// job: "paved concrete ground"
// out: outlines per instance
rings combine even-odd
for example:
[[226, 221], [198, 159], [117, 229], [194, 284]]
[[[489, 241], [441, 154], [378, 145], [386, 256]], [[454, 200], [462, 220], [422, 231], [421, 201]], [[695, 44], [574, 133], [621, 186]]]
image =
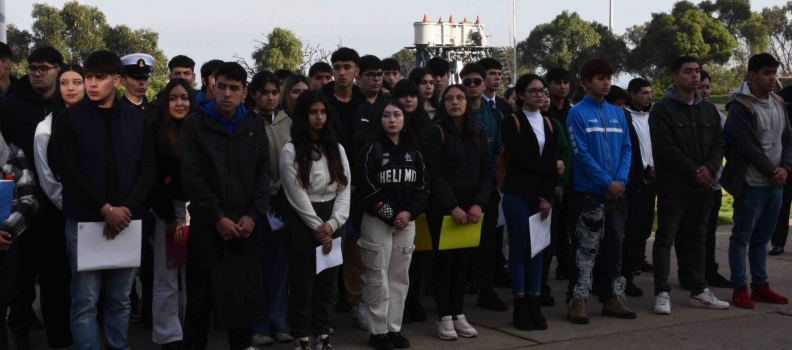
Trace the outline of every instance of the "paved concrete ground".
[[[591, 325], [574, 325], [565, 320], [566, 307], [561, 304], [543, 310], [549, 322], [549, 329], [545, 331], [522, 332], [511, 327], [511, 312], [499, 313], [475, 308], [475, 296], [467, 296], [466, 309], [467, 317], [479, 331], [479, 338], [447, 342], [438, 339], [435, 334], [434, 300], [427, 298], [422, 301], [430, 313], [428, 322], [404, 326], [403, 333], [412, 343], [414, 349], [450, 349], [460, 347], [464, 349], [518, 349], [522, 348], [555, 349], [587, 348], [592, 349], [616, 348], [665, 349], [792, 349], [792, 306], [773, 306], [759, 303], [754, 311], [732, 308], [724, 311], [695, 309], [686, 306], [687, 292], [675, 288], [671, 293], [673, 309], [670, 316], [653, 315], [652, 275], [643, 274], [634, 280], [648, 294], [640, 298], [629, 298], [628, 303], [638, 314], [637, 320], [622, 320], [600, 316], [601, 304], [590, 301], [588, 307]], [[336, 333], [332, 340], [338, 349], [367, 349], [368, 333], [351, 329], [348, 315], [338, 314], [334, 317]], [[792, 253], [772, 258], [768, 260], [768, 270], [773, 288], [784, 295], [792, 296]], [[132, 349], [159, 349], [151, 340], [150, 332], [137, 323], [130, 326], [130, 344]], [[722, 226], [719, 231], [717, 259], [721, 265], [721, 273], [729, 277], [727, 254], [730, 226]], [[227, 349], [225, 333], [211, 332], [209, 349]], [[551, 277], [550, 283], [557, 301], [562, 301], [567, 281], [556, 281]], [[731, 301], [731, 289], [712, 289], [720, 299]], [[34, 333], [36, 349], [46, 349], [46, 343], [43, 333]], [[512, 303], [509, 290], [497, 290], [505, 301]], [[675, 271], [670, 278], [673, 287], [678, 288]], [[271, 349], [289, 349], [291, 345], [275, 345]], [[649, 241], [647, 254], [651, 254], [652, 241]]]

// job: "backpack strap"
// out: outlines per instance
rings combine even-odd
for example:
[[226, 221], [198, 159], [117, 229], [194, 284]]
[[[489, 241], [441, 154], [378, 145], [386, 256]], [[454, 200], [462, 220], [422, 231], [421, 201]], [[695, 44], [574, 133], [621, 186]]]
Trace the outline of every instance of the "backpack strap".
[[516, 113], [511, 115], [514, 120], [515, 121], [518, 134], [520, 133], [520, 128], [521, 126], [520, 121], [516, 114]]
[[434, 126], [438, 128], [440, 134], [441, 142], [440, 146], [444, 146], [445, 138], [445, 136], [443, 128], [438, 124], [434, 124]]
[[546, 123], [552, 134], [554, 134], [554, 128], [553, 124], [548, 117], [544, 117]]

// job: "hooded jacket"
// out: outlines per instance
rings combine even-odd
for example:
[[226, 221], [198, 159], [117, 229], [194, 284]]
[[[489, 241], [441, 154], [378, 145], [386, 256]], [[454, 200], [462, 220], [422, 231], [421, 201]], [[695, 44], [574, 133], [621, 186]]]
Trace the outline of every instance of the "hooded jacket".
[[[185, 192], [190, 200], [189, 208], [192, 224], [208, 227], [213, 231], [216, 223], [225, 216], [236, 223], [243, 216], [247, 215], [257, 222], [265, 215], [269, 200], [270, 178], [270, 160], [269, 143], [263, 119], [251, 110], [247, 110], [238, 121], [236, 115], [230, 123], [217, 121], [216, 111], [202, 109], [189, 115], [183, 122], [180, 140], [182, 180]], [[230, 129], [228, 124], [235, 124]]]
[[694, 91], [694, 99], [692, 105], [682, 99], [677, 89], [676, 84], [672, 84], [661, 100], [655, 104], [651, 111], [649, 120], [653, 157], [655, 162], [658, 191], [680, 191], [705, 196], [711, 196], [712, 191], [696, 182], [697, 171], [702, 166], [706, 166], [714, 177], [722, 163], [725, 143], [722, 132], [719, 113], [713, 104], [702, 99], [698, 91]]
[[0, 96], [0, 100], [1, 100], [5, 97], [15, 93], [16, 89], [16, 85], [18, 84], [18, 80], [15, 76], [10, 76], [9, 79], [10, 79], [10, 83], [8, 91], [4, 94], [5, 95]]
[[[729, 113], [725, 126], [724, 132], [727, 144], [726, 151], [727, 162], [722, 175], [720, 182], [724, 189], [736, 198], [740, 196], [743, 185], [746, 180], [746, 174], [752, 169], [768, 179], [772, 177], [776, 168], [781, 167], [788, 171], [792, 170], [792, 131], [783, 99], [777, 95], [771, 92], [766, 102], [759, 100], [750, 93], [750, 83], [745, 82], [730, 94], [730, 98], [726, 106]], [[774, 136], [773, 131], [777, 131], [774, 125], [780, 125], [780, 139], [768, 142], [762, 139], [762, 135]], [[774, 162], [769, 156], [769, 152], [780, 151], [780, 161]], [[770, 114], [770, 119], [761, 123], [759, 113]], [[759, 112], [758, 108], [764, 108], [767, 110]], [[760, 102], [766, 106], [759, 106]]]
[[359, 128], [358, 124], [360, 120], [357, 115], [358, 110], [367, 100], [364, 93], [357, 85], [353, 85], [351, 99], [346, 102], [340, 101], [335, 95], [335, 81], [327, 84], [320, 89], [322, 93], [330, 105], [328, 109], [328, 120], [332, 122], [335, 127], [336, 137], [344, 147], [347, 153], [347, 157], [351, 162], [357, 159], [350, 156], [355, 155], [353, 148], [355, 133]]
[[573, 157], [574, 191], [578, 193], [586, 193], [601, 197], [605, 197], [605, 192], [612, 182], [616, 181], [628, 185], [628, 177], [632, 152], [628, 126], [622, 110], [615, 106], [603, 101], [596, 101], [587, 96], [570, 110], [567, 121], [567, 127], [569, 131], [569, 138]]

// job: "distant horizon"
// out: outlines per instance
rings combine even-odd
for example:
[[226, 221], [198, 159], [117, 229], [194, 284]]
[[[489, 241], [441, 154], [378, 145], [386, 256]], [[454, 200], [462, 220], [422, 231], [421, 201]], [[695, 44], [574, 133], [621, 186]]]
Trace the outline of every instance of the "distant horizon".
[[[489, 46], [510, 46], [510, 15], [512, 4], [510, 0], [484, 2], [464, 0], [457, 1], [445, 0], [427, 1], [405, 0], [397, 5], [359, 0], [338, 0], [329, 5], [311, 0], [295, 0], [289, 3], [277, 3], [231, 0], [219, 7], [209, 0], [171, 0], [166, 2], [155, 0], [137, 0], [132, 5], [112, 0], [87, 0], [79, 3], [96, 7], [105, 14], [107, 23], [112, 26], [123, 23], [133, 29], [149, 28], [159, 33], [159, 47], [169, 59], [177, 55], [185, 55], [196, 61], [196, 72], [203, 63], [213, 59], [232, 60], [235, 54], [252, 63], [251, 55], [255, 45], [254, 40], [266, 40], [266, 35], [276, 26], [294, 31], [297, 37], [313, 46], [317, 45], [332, 51], [340, 41], [346, 46], [356, 49], [361, 55], [372, 54], [381, 58], [389, 57], [403, 48], [414, 45], [413, 23], [422, 21], [425, 14], [430, 22], [442, 17], [445, 22], [453, 15], [455, 21], [460, 22], [466, 17], [472, 23], [478, 15], [483, 23]], [[525, 40], [536, 25], [549, 22], [563, 11], [577, 12], [583, 19], [609, 25], [609, 0], [590, 1], [584, 0], [548, 2], [540, 6], [517, 0], [517, 42]], [[652, 12], [669, 12], [676, 0], [642, 1], [628, 1], [616, 0], [614, 12], [614, 33], [621, 35], [631, 26], [642, 24], [651, 19]], [[32, 32], [32, 5], [41, 0], [16, 0], [6, 2], [6, 23]], [[753, 0], [751, 6], [753, 11], [761, 11], [761, 8], [785, 4], [776, 0]], [[67, 0], [53, 0], [45, 2], [60, 9]]]

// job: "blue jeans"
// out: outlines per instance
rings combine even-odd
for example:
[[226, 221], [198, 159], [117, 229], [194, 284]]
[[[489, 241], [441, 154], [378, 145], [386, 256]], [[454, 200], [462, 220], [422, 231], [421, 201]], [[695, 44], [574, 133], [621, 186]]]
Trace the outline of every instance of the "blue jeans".
[[537, 213], [539, 201], [537, 197], [526, 197], [510, 194], [504, 194], [502, 204], [507, 226], [509, 243], [509, 259], [508, 263], [513, 293], [516, 296], [533, 295], [537, 296], [541, 294], [543, 258], [543, 254], [541, 251], [531, 259], [531, 247], [529, 221], [529, 217]]
[[765, 187], [753, 187], [745, 185], [742, 190], [741, 197], [734, 201], [734, 212], [733, 216], [734, 224], [729, 246], [729, 261], [731, 273], [731, 282], [733, 287], [737, 288], [745, 285], [747, 280], [745, 263], [746, 247], [748, 248], [748, 257], [752, 278], [751, 287], [755, 288], [765, 283], [768, 277], [766, 272], [767, 246], [774, 232], [782, 202], [783, 188]]
[[260, 225], [261, 229], [261, 246], [260, 248], [264, 273], [263, 277], [266, 290], [268, 313], [267, 317], [257, 322], [253, 327], [253, 335], [271, 332], [286, 332], [287, 328], [286, 318], [287, 312], [287, 305], [288, 287], [287, 282], [289, 265], [284, 246], [283, 237], [285, 230], [280, 230], [272, 233], [269, 224], [266, 220], [262, 220]]
[[71, 296], [70, 325], [74, 340], [75, 350], [100, 350], [100, 333], [97, 321], [97, 311], [96, 306], [101, 290], [105, 293], [103, 320], [104, 333], [106, 340], [106, 349], [119, 350], [130, 350], [127, 342], [129, 319], [131, 309], [129, 295], [136, 272], [136, 268], [131, 268], [77, 272], [77, 221], [67, 220], [65, 230], [67, 245], [67, 251], [71, 265], [72, 277], [70, 286]]

